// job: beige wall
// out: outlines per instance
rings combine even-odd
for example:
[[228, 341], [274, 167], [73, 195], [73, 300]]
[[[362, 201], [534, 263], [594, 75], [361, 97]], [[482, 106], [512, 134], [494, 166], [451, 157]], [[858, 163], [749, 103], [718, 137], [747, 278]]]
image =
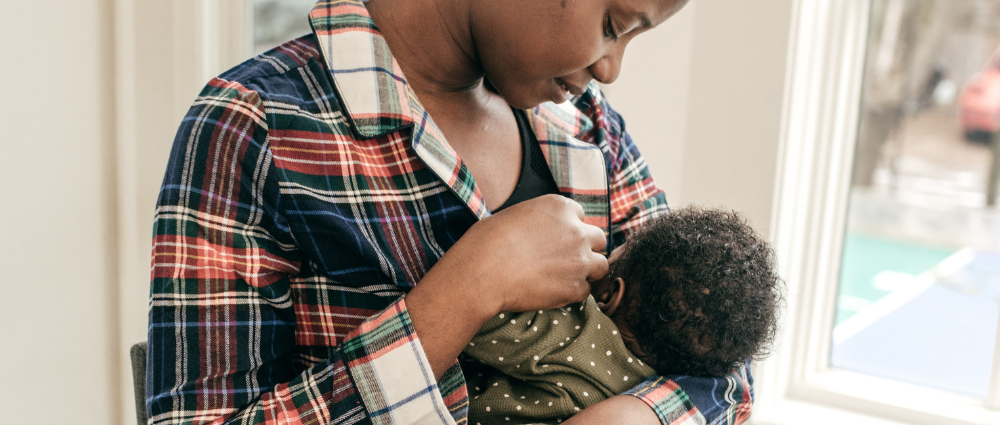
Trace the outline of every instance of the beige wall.
[[0, 120], [3, 128], [0, 173], [3, 182], [0, 215], [0, 265], [5, 302], [0, 311], [0, 407], [3, 423], [16, 424], [116, 423], [118, 411], [116, 364], [122, 354], [113, 349], [117, 339], [117, 309], [115, 248], [114, 131], [112, 86], [113, 68], [110, 27], [113, 23], [111, 0], [0, 1], [0, 37], [4, 42]]
[[688, 107], [688, 130], [686, 134], [682, 180], [684, 202], [731, 208], [742, 211], [761, 233], [767, 235], [771, 218], [784, 99], [787, 58], [794, 0], [743, 1], [739, 0], [698, 1], [691, 61], [691, 79]]
[[667, 21], [649, 32], [634, 39], [629, 45], [623, 60], [621, 74], [616, 82], [603, 88], [611, 104], [626, 120], [626, 128], [645, 157], [656, 182], [666, 193], [670, 206], [685, 204], [681, 182], [683, 169], [683, 159], [687, 128], [687, 105], [689, 96], [691, 53], [693, 43], [695, 16], [700, 3], [695, 0]]
[[[172, 142], [181, 119], [198, 93], [210, 78], [246, 59], [252, 47], [252, 39], [247, 32], [252, 2], [245, 0], [176, 0], [164, 1], [116, 0], [115, 50], [117, 69], [115, 86], [117, 103], [118, 201], [119, 258], [118, 303], [120, 315], [117, 351], [125, 353], [132, 344], [146, 340], [149, 270], [153, 211]], [[118, 365], [121, 415], [129, 423], [134, 421], [134, 413], [130, 366], [126, 360]]]
[[605, 89], [613, 105], [625, 117], [628, 129], [648, 161], [654, 177], [673, 207], [691, 204], [735, 209], [744, 212], [759, 231], [767, 235], [772, 206], [777, 153], [780, 136], [787, 50], [793, 0], [746, 1], [732, 0], [691, 1], [678, 15], [646, 35], [636, 38], [627, 50], [620, 79]]
[[[0, 34], [8, 47], [0, 75], [4, 98], [0, 118], [5, 128], [0, 170], [4, 179], [0, 260], [7, 305], [1, 310], [0, 403], [4, 423], [134, 423], [127, 346], [145, 338], [151, 215], [171, 140], [182, 113], [209, 76], [235, 63], [242, 38], [226, 41], [227, 34], [240, 34], [244, 0], [176, 0], [151, 2], [136, 0], [55, 0], [44, 2], [0, 1]], [[628, 50], [622, 75], [607, 91], [674, 206], [706, 202], [746, 210], [759, 228], [766, 230], [770, 212], [789, 15], [792, 1], [698, 0], [658, 29], [635, 40]]]

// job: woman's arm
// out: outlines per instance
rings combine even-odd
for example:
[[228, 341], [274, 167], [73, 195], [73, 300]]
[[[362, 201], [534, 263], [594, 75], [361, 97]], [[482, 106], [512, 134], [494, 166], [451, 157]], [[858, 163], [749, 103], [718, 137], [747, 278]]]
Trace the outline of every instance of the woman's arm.
[[660, 420], [647, 404], [635, 397], [621, 395], [611, 397], [587, 408], [562, 423], [568, 425], [661, 425]]
[[[386, 341], [363, 330], [345, 338], [344, 344], [318, 358], [303, 358], [296, 341], [297, 314], [293, 281], [289, 277], [298, 274], [304, 258], [280, 213], [281, 199], [268, 142], [268, 130], [261, 95], [234, 82], [215, 79], [206, 86], [182, 122], [169, 160], [154, 219], [147, 369], [147, 411], [151, 424], [182, 424], [220, 422], [227, 418], [246, 423], [328, 423], [337, 418], [358, 420], [368, 415], [361, 403], [359, 381], [352, 378], [350, 363], [364, 357], [364, 350], [343, 350], [352, 340], [362, 347]], [[399, 303], [382, 313], [406, 318], [405, 304]], [[413, 333], [403, 325], [402, 334]]]

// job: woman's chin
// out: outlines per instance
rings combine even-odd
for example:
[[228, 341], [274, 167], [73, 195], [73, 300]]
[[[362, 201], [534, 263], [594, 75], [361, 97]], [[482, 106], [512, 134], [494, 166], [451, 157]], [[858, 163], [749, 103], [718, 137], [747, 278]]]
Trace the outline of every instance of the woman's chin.
[[531, 109], [545, 102], [553, 101], [560, 103], [565, 100], [552, 100], [559, 97], [547, 87], [499, 87], [493, 86], [500, 96], [504, 98], [511, 107], [519, 109]]

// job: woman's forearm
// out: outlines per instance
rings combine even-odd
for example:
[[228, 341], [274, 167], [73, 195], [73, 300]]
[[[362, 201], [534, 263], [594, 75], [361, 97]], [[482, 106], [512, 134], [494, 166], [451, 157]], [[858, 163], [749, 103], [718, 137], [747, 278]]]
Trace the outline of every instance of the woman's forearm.
[[661, 425], [660, 420], [651, 408], [641, 400], [629, 395], [617, 395], [586, 408], [563, 423], [565, 425]]
[[446, 280], [462, 280], [462, 275], [452, 270], [444, 270], [436, 267], [405, 297], [412, 322], [435, 377], [437, 380], [453, 364], [458, 356], [482, 325], [499, 310], [489, 298], [473, 290], [475, 285]]

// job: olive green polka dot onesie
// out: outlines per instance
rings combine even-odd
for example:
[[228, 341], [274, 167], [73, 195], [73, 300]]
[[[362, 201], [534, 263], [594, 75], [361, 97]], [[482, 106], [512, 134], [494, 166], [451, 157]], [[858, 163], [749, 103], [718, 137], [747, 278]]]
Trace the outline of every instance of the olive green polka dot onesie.
[[558, 309], [521, 313], [503, 313], [488, 321], [464, 350], [466, 362], [464, 367], [469, 391], [469, 423], [473, 425], [505, 424], [558, 423], [590, 405], [630, 389], [647, 377], [655, 375], [655, 371], [636, 358], [625, 346], [614, 323], [599, 310], [592, 296], [583, 302]]

